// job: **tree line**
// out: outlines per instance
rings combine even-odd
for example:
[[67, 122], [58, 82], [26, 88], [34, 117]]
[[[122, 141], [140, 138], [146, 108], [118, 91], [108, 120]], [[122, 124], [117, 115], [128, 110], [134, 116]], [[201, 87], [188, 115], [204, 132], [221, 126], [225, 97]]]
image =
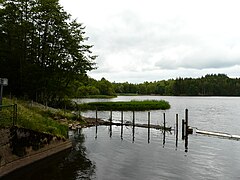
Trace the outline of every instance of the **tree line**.
[[180, 78], [165, 80], [150, 82], [145, 82], [137, 84], [126, 82], [122, 83], [110, 82], [104, 78], [98, 81], [94, 79], [90, 78], [86, 76], [84, 82], [79, 82], [75, 83], [72, 87], [74, 93], [72, 95], [75, 97], [85, 97], [91, 95], [106, 95], [113, 96], [118, 94], [123, 95], [151, 95], [174, 96], [240, 96], [240, 78], [230, 78], [224, 74], [209, 74], [199, 78]]
[[224, 74], [209, 74], [205, 76], [198, 78], [181, 78], [181, 77], [174, 79], [158, 81], [150, 82], [146, 82], [138, 84], [134, 84], [126, 82], [127, 83], [113, 83], [114, 89], [116, 93], [127, 93], [131, 94], [150, 95], [166, 95], [181, 96], [179, 95], [188, 96], [240, 96], [240, 78], [230, 78]]

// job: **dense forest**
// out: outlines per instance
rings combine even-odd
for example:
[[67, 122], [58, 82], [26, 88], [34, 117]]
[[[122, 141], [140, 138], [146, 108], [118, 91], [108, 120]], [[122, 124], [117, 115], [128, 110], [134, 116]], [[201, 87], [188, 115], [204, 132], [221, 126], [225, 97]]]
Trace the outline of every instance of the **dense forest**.
[[230, 78], [224, 74], [212, 74], [199, 78], [179, 78], [167, 80], [150, 82], [145, 82], [140, 84], [122, 83], [113, 83], [114, 89], [116, 93], [125, 93], [147, 95], [170, 95], [179, 96], [179, 95], [192, 96], [240, 96], [240, 78]]
[[70, 15], [61, 7], [58, 0], [0, 0], [0, 78], [8, 78], [10, 84], [5, 88], [5, 92], [19, 97], [19, 96], [40, 101], [58, 101], [72, 94], [69, 88], [77, 81], [83, 81], [87, 72], [94, 69], [95, 65], [94, 61], [96, 57], [91, 51], [92, 46], [86, 44], [87, 39], [84, 35], [84, 29], [83, 25], [72, 19]]
[[64, 11], [63, 7], [61, 7], [58, 0], [0, 0], [0, 78], [8, 78], [10, 84], [4, 90], [5, 95], [10, 95], [19, 97], [23, 97], [41, 102], [50, 102], [55, 103], [69, 98], [82, 97], [86, 97], [96, 95], [103, 95], [114, 96], [118, 94], [147, 95], [185, 95], [194, 96], [198, 95], [203, 96], [240, 96], [240, 78], [230, 78], [224, 74], [212, 74], [197, 78], [180, 78], [135, 84], [127, 82], [123, 83], [110, 82], [104, 78], [98, 81], [92, 78], [88, 77], [87, 72], [96, 69], [94, 61], [96, 57], [91, 51], [92, 45], [87, 45], [86, 42], [88, 38], [84, 36], [84, 26], [71, 18], [71, 15]]

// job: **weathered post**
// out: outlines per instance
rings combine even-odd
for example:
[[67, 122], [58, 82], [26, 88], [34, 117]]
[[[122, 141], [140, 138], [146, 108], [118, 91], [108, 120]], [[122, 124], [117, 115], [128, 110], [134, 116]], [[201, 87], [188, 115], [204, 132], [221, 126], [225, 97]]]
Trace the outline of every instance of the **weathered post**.
[[164, 132], [166, 129], [166, 118], [165, 113], [163, 113], [164, 119]]
[[123, 119], [124, 119], [123, 115], [123, 111], [121, 111], [121, 140], [123, 140]]
[[178, 137], [178, 114], [176, 114], [176, 127], [175, 131], [176, 133], [176, 137]]
[[96, 107], [96, 124], [97, 126], [98, 118], [98, 111]]
[[148, 112], [148, 143], [150, 143], [150, 112]]
[[121, 123], [123, 126], [123, 118], [124, 120], [123, 115], [123, 111], [121, 111]]
[[110, 123], [112, 123], [112, 109], [110, 112]]
[[148, 112], [148, 128], [150, 128], [150, 112]]
[[133, 111], [133, 125], [135, 122], [135, 111]]
[[185, 134], [187, 137], [188, 133], [188, 109], [185, 109], [185, 121], [186, 125], [185, 130], [186, 130]]
[[112, 136], [112, 124], [110, 124], [110, 130], [109, 128], [110, 132], [110, 139]]
[[176, 149], [177, 151], [178, 143], [178, 114], [176, 114], [176, 131], [175, 129], [176, 134], [175, 132], [176, 138]]
[[182, 119], [182, 139], [184, 140], [185, 126], [185, 121], [186, 120]]

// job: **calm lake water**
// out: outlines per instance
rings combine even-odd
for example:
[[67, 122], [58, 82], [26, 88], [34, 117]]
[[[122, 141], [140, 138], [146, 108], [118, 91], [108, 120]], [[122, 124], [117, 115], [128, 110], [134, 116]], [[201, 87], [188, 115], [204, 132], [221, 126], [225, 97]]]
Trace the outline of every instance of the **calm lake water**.
[[[240, 179], [239, 168], [240, 170], [240, 141], [218, 138], [195, 134], [188, 136], [188, 141], [181, 140], [181, 133], [177, 135], [173, 132], [163, 132], [159, 130], [143, 128], [114, 126], [110, 127], [104, 126], [99, 126], [69, 132], [70, 137], [74, 143], [74, 148], [69, 152], [62, 153], [52, 158], [31, 166], [13, 174], [5, 179], [101, 179], [157, 179]], [[169, 101], [171, 105], [171, 109], [166, 111], [151, 111], [151, 124], [163, 124], [163, 113], [166, 112], [166, 117], [167, 125], [174, 127], [175, 123], [175, 114], [179, 114], [180, 119], [184, 118], [184, 111], [186, 107], [189, 111], [189, 125], [204, 130], [223, 132], [240, 135], [240, 105], [240, 98], [230, 97], [169, 97], [151, 96], [131, 97], [122, 96], [107, 101], [118, 101], [136, 99], [163, 99]], [[136, 122], [141, 123], [147, 123], [147, 112], [136, 112]], [[132, 117], [132, 112], [124, 112], [124, 121], [131, 121]], [[99, 112], [98, 118], [109, 119], [109, 112]], [[120, 121], [120, 112], [114, 112], [114, 121]], [[88, 111], [82, 114], [91, 117], [95, 117], [95, 112]], [[90, 101], [85, 99], [84, 101]]]

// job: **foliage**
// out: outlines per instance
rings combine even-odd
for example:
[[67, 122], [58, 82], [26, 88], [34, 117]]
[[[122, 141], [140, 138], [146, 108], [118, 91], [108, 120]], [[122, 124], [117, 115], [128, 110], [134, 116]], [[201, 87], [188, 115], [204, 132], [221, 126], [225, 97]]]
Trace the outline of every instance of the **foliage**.
[[143, 101], [139, 101], [121, 102], [95, 102], [82, 104], [78, 104], [82, 111], [83, 110], [104, 110], [121, 111], [140, 111], [151, 110], [155, 110], [160, 109], [165, 110], [170, 108], [170, 104], [166, 101], [162, 100], [158, 101], [154, 100], [147, 100]]
[[112, 83], [116, 93], [125, 94], [125, 93], [129, 94], [150, 95], [173, 95], [177, 96], [181, 95], [192, 96], [240, 96], [240, 79], [238, 78], [233, 79], [224, 74], [211, 74], [204, 77], [194, 79], [192, 78], [177, 78], [174, 80], [172, 79], [165, 81], [146, 82], [138, 84], [132, 84], [127, 82], [125, 83]]
[[86, 72], [94, 69], [94, 60], [96, 56], [92, 55], [90, 50], [92, 46], [84, 44], [87, 39], [84, 35], [84, 29], [83, 25], [72, 19], [70, 15], [64, 11], [57, 0], [5, 0], [0, 3], [0, 64], [0, 76], [5, 77], [9, 79], [9, 86], [4, 90], [17, 96], [25, 96], [31, 99], [34, 99], [40, 102], [51, 101], [65, 98], [73, 93], [69, 90], [69, 86], [74, 80], [78, 80], [85, 76]]

